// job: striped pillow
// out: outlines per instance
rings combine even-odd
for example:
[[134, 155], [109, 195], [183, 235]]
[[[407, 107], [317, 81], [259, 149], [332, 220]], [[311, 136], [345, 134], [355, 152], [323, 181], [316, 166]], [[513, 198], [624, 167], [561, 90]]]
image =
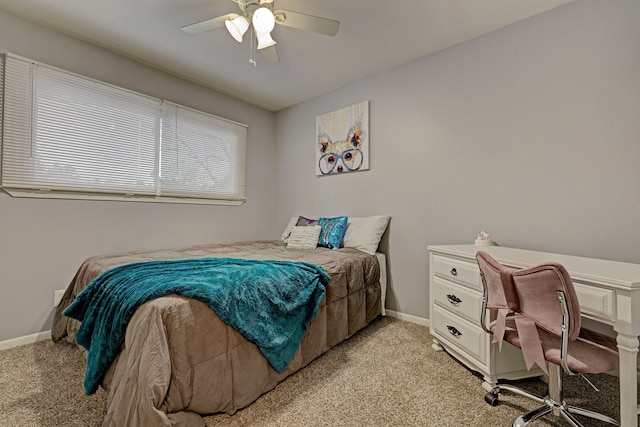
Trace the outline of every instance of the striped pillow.
[[294, 226], [288, 239], [287, 247], [295, 249], [315, 249], [317, 245], [322, 228], [317, 225], [312, 226]]

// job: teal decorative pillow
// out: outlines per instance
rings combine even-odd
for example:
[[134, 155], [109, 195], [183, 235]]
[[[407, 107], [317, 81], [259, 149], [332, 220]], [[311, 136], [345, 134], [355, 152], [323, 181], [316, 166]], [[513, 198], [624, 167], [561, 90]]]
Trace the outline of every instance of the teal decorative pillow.
[[318, 223], [322, 228], [318, 242], [318, 246], [334, 249], [340, 248], [346, 231], [348, 218], [347, 216], [342, 216], [338, 217], [326, 218], [323, 217], [319, 218]]

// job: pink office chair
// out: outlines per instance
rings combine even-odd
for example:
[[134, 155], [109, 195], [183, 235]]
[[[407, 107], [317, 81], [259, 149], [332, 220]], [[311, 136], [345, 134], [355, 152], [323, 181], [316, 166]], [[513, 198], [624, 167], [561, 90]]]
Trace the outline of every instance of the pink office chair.
[[[580, 308], [573, 284], [566, 269], [558, 263], [546, 263], [525, 269], [511, 269], [503, 266], [485, 252], [479, 250], [476, 255], [481, 274], [484, 291], [481, 325], [486, 332], [493, 334], [493, 342], [502, 347], [503, 340], [521, 349], [528, 370], [536, 363], [549, 377], [549, 395], [543, 398], [507, 384], [498, 385], [484, 397], [492, 405], [497, 404], [499, 394], [503, 389], [532, 399], [544, 405], [516, 418], [512, 427], [523, 427], [540, 417], [549, 413], [562, 417], [574, 427], [583, 427], [573, 414], [589, 417], [619, 426], [616, 420], [605, 415], [566, 404], [563, 398], [562, 371], [570, 375], [581, 375], [585, 373], [604, 373], [618, 368], [618, 354], [615, 339], [581, 328]], [[496, 319], [487, 326], [485, 320], [488, 309]]]

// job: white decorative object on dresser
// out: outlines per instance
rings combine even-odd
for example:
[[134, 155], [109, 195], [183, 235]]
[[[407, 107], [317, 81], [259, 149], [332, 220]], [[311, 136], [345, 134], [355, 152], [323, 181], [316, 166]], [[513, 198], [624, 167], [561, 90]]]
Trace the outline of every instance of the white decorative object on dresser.
[[503, 265], [516, 268], [523, 268], [551, 261], [562, 264], [568, 271], [574, 284], [580, 305], [582, 317], [607, 325], [612, 325], [616, 333], [620, 360], [620, 426], [625, 427], [638, 427], [637, 357], [640, 331], [640, 264], [628, 263], [494, 246], [456, 245], [429, 246], [431, 331], [434, 338], [433, 349], [445, 350], [470, 368], [484, 374], [484, 389], [499, 380], [541, 375], [541, 371], [526, 372], [520, 351], [503, 343], [502, 353], [498, 351], [497, 344], [491, 344], [491, 337], [482, 330], [479, 323], [482, 295], [482, 285], [475, 255], [478, 250], [485, 251]]

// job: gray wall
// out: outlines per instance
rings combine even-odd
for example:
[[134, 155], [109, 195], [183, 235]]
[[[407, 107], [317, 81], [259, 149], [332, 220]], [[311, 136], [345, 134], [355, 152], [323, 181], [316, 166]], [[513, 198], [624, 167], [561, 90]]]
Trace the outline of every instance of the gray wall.
[[275, 124], [274, 114], [223, 95], [169, 76], [96, 47], [20, 19], [0, 10], [0, 52], [10, 52], [137, 91], [172, 101], [240, 122], [248, 124], [247, 202], [241, 207], [122, 202], [27, 199], [15, 199], [0, 191], [0, 341], [48, 330], [51, 326], [54, 289], [65, 289], [81, 262], [89, 255], [137, 249], [174, 247], [207, 242], [220, 242], [273, 237], [275, 204]]
[[[428, 319], [427, 245], [472, 243], [479, 230], [485, 230], [501, 245], [640, 263], [640, 27], [640, 2], [636, 0], [580, 0], [473, 40], [277, 113], [276, 223], [280, 231], [292, 215], [352, 215], [391, 214], [392, 220], [384, 245], [391, 263], [388, 309]], [[370, 171], [323, 177], [315, 177], [315, 116], [364, 100], [370, 100]]]

